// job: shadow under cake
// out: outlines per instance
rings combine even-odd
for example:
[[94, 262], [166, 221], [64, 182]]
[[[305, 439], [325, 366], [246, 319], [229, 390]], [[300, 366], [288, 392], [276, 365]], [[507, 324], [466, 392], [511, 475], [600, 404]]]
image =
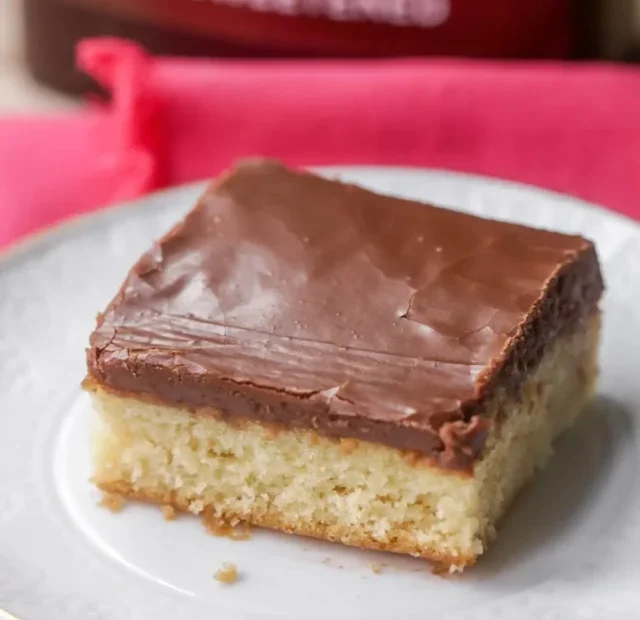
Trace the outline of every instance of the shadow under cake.
[[473, 564], [495, 534], [495, 526], [518, 491], [550, 456], [554, 438], [574, 423], [596, 385], [600, 298], [603, 285], [594, 246], [584, 239], [471, 216], [417, 202], [387, 197], [260, 159], [242, 163], [211, 186], [188, 215], [139, 260], [99, 320], [90, 340], [86, 385], [102, 421], [95, 438], [94, 480], [104, 491], [169, 505], [217, 520], [234, 520], [358, 546], [422, 556], [452, 571]]

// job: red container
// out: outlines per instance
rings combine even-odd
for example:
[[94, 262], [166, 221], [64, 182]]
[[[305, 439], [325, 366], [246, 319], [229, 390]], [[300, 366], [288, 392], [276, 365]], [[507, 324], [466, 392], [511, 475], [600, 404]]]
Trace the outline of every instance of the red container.
[[156, 53], [229, 57], [371, 57], [407, 55], [447, 55], [513, 58], [566, 58], [584, 55], [584, 42], [590, 40], [593, 2], [580, 0], [24, 0], [28, 64], [36, 78], [64, 90], [77, 91], [87, 85], [73, 68], [73, 50], [76, 42], [85, 36], [112, 35], [134, 38]]

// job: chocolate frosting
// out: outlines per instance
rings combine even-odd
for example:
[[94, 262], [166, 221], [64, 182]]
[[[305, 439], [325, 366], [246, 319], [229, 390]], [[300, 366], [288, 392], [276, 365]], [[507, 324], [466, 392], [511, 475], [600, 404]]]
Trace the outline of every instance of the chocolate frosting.
[[528, 372], [535, 367], [550, 342], [594, 313], [603, 287], [594, 246], [585, 239], [479, 218], [415, 202], [378, 195], [357, 187], [286, 169], [276, 162], [258, 160], [243, 163], [211, 187], [184, 220], [151, 248], [132, 269], [118, 294], [98, 320], [88, 353], [89, 380], [119, 393], [139, 395], [195, 410], [218, 409], [225, 417], [251, 419], [297, 428], [313, 428], [328, 436], [361, 438], [422, 454], [441, 467], [468, 470], [481, 452], [488, 430], [482, 407], [499, 387], [515, 393]]

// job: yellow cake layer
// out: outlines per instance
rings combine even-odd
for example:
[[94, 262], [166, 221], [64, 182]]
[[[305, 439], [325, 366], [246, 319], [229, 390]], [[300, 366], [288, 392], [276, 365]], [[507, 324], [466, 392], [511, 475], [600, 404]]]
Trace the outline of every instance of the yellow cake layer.
[[433, 560], [452, 571], [473, 564], [493, 537], [496, 523], [519, 490], [550, 457], [554, 438], [573, 423], [594, 390], [597, 376], [598, 316], [570, 335], [558, 340], [526, 382], [518, 399], [497, 394], [486, 410], [491, 429], [486, 447], [472, 475], [442, 470], [397, 449], [354, 439], [336, 440], [319, 436], [315, 431], [272, 429], [253, 422], [226, 422], [222, 416], [200, 413], [116, 395], [95, 385], [89, 389], [102, 423], [95, 436], [94, 479], [99, 488], [131, 498], [149, 500], [215, 519], [245, 521], [252, 524], [368, 548], [412, 554]]

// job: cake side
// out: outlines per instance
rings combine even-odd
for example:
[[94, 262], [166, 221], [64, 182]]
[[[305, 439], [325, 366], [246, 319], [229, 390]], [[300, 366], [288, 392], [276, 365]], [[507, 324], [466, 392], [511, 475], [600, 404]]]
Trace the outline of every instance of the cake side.
[[487, 406], [503, 389], [516, 396], [551, 344], [595, 312], [603, 285], [593, 245], [582, 239], [469, 216], [411, 201], [393, 199], [265, 162], [242, 166], [213, 186], [186, 219], [158, 243], [131, 271], [121, 290], [99, 320], [88, 353], [89, 381], [121, 394], [135, 395], [189, 410], [217, 409], [227, 416], [316, 431], [327, 437], [348, 437], [419, 452], [439, 466], [469, 472], [482, 453], [489, 431]]
[[494, 535], [495, 525], [522, 486], [550, 456], [552, 441], [566, 428], [572, 425], [593, 391], [596, 383], [599, 317], [596, 313], [550, 345], [538, 366], [526, 378], [517, 397], [501, 389], [487, 405], [488, 437], [482, 458], [474, 466], [472, 476], [454, 471], [446, 472], [419, 455], [367, 441], [329, 439], [305, 429], [277, 429], [247, 420], [231, 420], [220, 413], [158, 404], [116, 394], [94, 383], [88, 384], [102, 422], [95, 438], [95, 483], [104, 490], [132, 498], [166, 504], [213, 519], [242, 520], [257, 525], [362, 547], [410, 554], [430, 559], [452, 571], [473, 564]]

